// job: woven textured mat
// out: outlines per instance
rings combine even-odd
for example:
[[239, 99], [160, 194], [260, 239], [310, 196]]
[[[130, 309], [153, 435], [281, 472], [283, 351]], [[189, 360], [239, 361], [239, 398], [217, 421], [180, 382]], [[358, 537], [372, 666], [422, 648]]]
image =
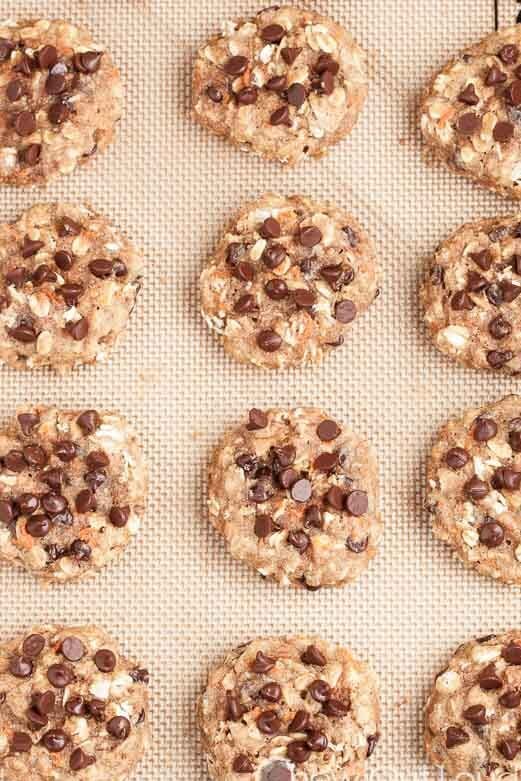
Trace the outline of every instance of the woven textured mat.
[[[81, 370], [68, 377], [1, 370], [2, 416], [8, 417], [24, 399], [80, 407], [114, 407], [130, 417], [142, 436], [151, 470], [150, 503], [142, 534], [124, 558], [88, 584], [43, 590], [29, 575], [0, 566], [1, 636], [8, 637], [39, 621], [99, 622], [121, 639], [124, 648], [147, 663], [152, 673], [154, 745], [134, 777], [139, 781], [202, 781], [206, 776], [196, 737], [194, 705], [210, 664], [233, 645], [263, 633], [315, 632], [347, 645], [370, 661], [381, 677], [384, 717], [383, 739], [371, 764], [371, 779], [417, 781], [436, 777], [425, 767], [421, 743], [421, 709], [433, 677], [461, 640], [521, 624], [518, 593], [469, 573], [431, 536], [422, 507], [425, 455], [435, 430], [453, 411], [518, 389], [517, 381], [483, 377], [450, 364], [425, 342], [416, 295], [428, 255], [442, 237], [464, 220], [514, 208], [421, 160], [417, 113], [418, 96], [427, 76], [456, 50], [494, 29], [495, 0], [316, 0], [315, 7], [345, 23], [370, 53], [372, 84], [370, 98], [355, 132], [325, 159], [288, 172], [240, 153], [193, 125], [189, 117], [190, 64], [197, 46], [227, 18], [259, 10], [251, 0], [46, 0], [24, 3], [3, 1], [1, 16], [61, 16], [87, 24], [111, 49], [124, 74], [129, 97], [116, 146], [88, 167], [42, 192], [0, 190], [0, 219], [10, 219], [37, 199], [82, 199], [109, 215], [145, 249], [147, 264], [145, 285], [126, 340], [107, 365]], [[251, 406], [316, 404], [366, 435], [379, 454], [386, 531], [383, 546], [370, 571], [354, 587], [314, 593], [287, 591], [265, 582], [229, 558], [204, 514], [206, 464], [212, 443]], [[355, 328], [352, 339], [319, 369], [266, 373], [234, 364], [209, 334], [198, 312], [197, 277], [225, 222], [242, 201], [269, 189], [334, 200], [357, 215], [375, 238], [383, 274], [382, 297]], [[498, 0], [497, 15], [501, 24], [513, 23], [520, 6], [513, 0]]]

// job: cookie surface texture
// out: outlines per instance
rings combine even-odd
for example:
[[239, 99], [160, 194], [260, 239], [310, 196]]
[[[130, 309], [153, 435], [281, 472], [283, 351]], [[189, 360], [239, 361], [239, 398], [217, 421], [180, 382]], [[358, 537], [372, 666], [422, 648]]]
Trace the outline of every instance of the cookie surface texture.
[[301, 196], [285, 197], [268, 194], [246, 205], [232, 222], [202, 273], [200, 282], [203, 315], [210, 328], [222, 336], [225, 350], [238, 361], [270, 369], [319, 363], [325, 355], [342, 345], [351, 325], [370, 305], [378, 294], [376, 264], [372, 244], [366, 233], [351, 215], [331, 204], [318, 203]]
[[521, 198], [521, 126], [519, 122], [521, 107], [521, 31], [518, 25], [498, 31], [463, 51], [443, 68], [432, 81], [426, 92], [422, 107], [421, 126], [428, 147], [453, 170], [504, 196], [517, 199]]
[[475, 640], [460, 646], [443, 672], [438, 675], [426, 707], [425, 726], [425, 747], [430, 762], [443, 768], [448, 778], [472, 777], [492, 781], [517, 777], [521, 771], [521, 746], [519, 732], [519, 722], [521, 699], [521, 630], [515, 630], [499, 636], [493, 635]]
[[20, 565], [47, 582], [60, 582], [79, 579], [95, 572], [116, 558], [138, 532], [143, 514], [147, 485], [147, 474], [141, 449], [132, 430], [122, 417], [114, 413], [92, 410], [64, 411], [46, 407], [22, 409], [16, 418], [0, 430], [0, 557], [9, 563]]
[[301, 408], [292, 410], [274, 409], [266, 411], [251, 409], [246, 423], [227, 433], [215, 452], [210, 466], [209, 489], [209, 512], [211, 522], [224, 537], [232, 556], [247, 563], [263, 575], [280, 583], [315, 590], [323, 586], [336, 586], [357, 579], [375, 555], [382, 530], [382, 522], [378, 507], [378, 481], [376, 461], [366, 441], [318, 409]]
[[116, 125], [122, 114], [122, 89], [119, 72], [107, 51], [94, 41], [89, 31], [62, 20], [27, 20], [0, 23], [0, 181], [7, 184], [22, 185], [43, 184], [58, 175], [69, 173], [107, 147], [114, 138]]
[[466, 565], [485, 575], [507, 583], [521, 585], [521, 396], [510, 396], [480, 408], [469, 409], [460, 417], [452, 419], [439, 431], [428, 466], [428, 507], [432, 515], [433, 530], [436, 536], [449, 545]]
[[208, 687], [199, 702], [199, 720], [210, 777], [215, 781], [233, 781], [237, 779], [269, 781], [295, 781], [322, 776], [332, 779], [360, 778], [379, 739], [380, 721], [377, 679], [373, 672], [346, 649], [314, 637], [299, 636], [257, 639], [233, 651], [209, 673]]
[[349, 33], [331, 19], [313, 12], [291, 6], [267, 8], [251, 19], [227, 23], [224, 33], [213, 38], [202, 47], [195, 62], [193, 78], [193, 111], [197, 121], [218, 135], [225, 137], [239, 148], [292, 165], [307, 157], [323, 155], [329, 147], [350, 133], [364, 104], [367, 93], [366, 57], [364, 52]]
[[121, 654], [117, 643], [104, 631], [94, 626], [68, 627], [46, 625], [34, 628], [26, 634], [0, 646], [0, 767], [4, 770], [7, 781], [19, 781], [24, 778], [34, 781], [69, 781], [75, 779], [125, 781], [149, 744], [148, 709], [148, 672]]

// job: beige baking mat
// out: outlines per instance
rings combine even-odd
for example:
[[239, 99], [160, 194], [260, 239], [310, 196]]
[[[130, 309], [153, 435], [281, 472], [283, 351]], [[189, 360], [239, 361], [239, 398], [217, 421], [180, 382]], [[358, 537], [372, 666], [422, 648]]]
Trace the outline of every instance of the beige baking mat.
[[[149, 665], [152, 673], [154, 745], [135, 777], [140, 781], [202, 781], [206, 776], [197, 741], [193, 706], [209, 665], [229, 647], [262, 633], [315, 632], [348, 645], [371, 662], [381, 677], [385, 721], [383, 738], [372, 763], [372, 779], [414, 781], [435, 778], [424, 764], [421, 743], [421, 707], [432, 678], [458, 643], [469, 637], [521, 624], [520, 591], [504, 588], [465, 571], [431, 535], [422, 508], [425, 453], [433, 432], [452, 411], [521, 388], [516, 380], [487, 378], [451, 365], [427, 345], [419, 318], [417, 290], [427, 256], [442, 237], [464, 220], [507, 210], [509, 205], [422, 161], [417, 123], [417, 96], [428, 75], [458, 48], [489, 32], [494, 26], [494, 0], [317, 0], [315, 7], [343, 22], [369, 50], [373, 83], [369, 102], [352, 137], [324, 159], [290, 171], [245, 156], [194, 126], [189, 119], [190, 64], [197, 45], [218, 29], [225, 18], [258, 10], [253, 0], [49, 0], [1, 3], [1, 16], [62, 16], [88, 24], [112, 50], [127, 83], [127, 109], [116, 146], [90, 166], [42, 193], [0, 189], [0, 218], [8, 220], [39, 198], [85, 199], [114, 218], [145, 250], [147, 261], [145, 285], [126, 342], [109, 363], [61, 378], [45, 373], [22, 374], [3, 368], [0, 377], [2, 415], [7, 417], [25, 400], [89, 407], [115, 407], [130, 417], [142, 435], [151, 469], [151, 499], [142, 535], [123, 560], [90, 583], [45, 591], [29, 576], [0, 567], [1, 634], [6, 637], [38, 621], [99, 622], [120, 637], [125, 647]], [[383, 547], [369, 574], [353, 587], [315, 593], [287, 591], [265, 582], [229, 558], [204, 515], [205, 467], [211, 444], [252, 405], [317, 404], [369, 437], [379, 453], [386, 531]], [[269, 189], [335, 200], [365, 221], [376, 242], [383, 274], [383, 293], [371, 312], [357, 325], [351, 341], [320, 368], [268, 374], [234, 364], [211, 337], [197, 311], [197, 275], [227, 219], [242, 201]], [[519, 6], [514, 0], [498, 0], [500, 22], [513, 23]]]

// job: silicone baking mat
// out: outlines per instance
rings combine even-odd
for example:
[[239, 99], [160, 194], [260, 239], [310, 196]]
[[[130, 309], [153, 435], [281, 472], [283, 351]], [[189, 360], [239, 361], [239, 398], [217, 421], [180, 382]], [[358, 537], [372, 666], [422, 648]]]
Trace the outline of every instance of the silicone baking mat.
[[[151, 667], [153, 746], [134, 777], [139, 781], [202, 781], [206, 776], [195, 727], [195, 701], [210, 665], [229, 648], [258, 634], [316, 632], [346, 645], [370, 661], [381, 677], [384, 733], [371, 764], [371, 778], [386, 781], [435, 779], [424, 763], [421, 740], [422, 705], [433, 678], [455, 647], [467, 638], [521, 624], [519, 590], [502, 587], [465, 570], [431, 534], [422, 508], [425, 456], [434, 432], [453, 411], [518, 390], [519, 381], [484, 376], [453, 366], [426, 343], [416, 296], [427, 258], [440, 239], [466, 219], [514, 210], [513, 206], [421, 160], [417, 100], [428, 75], [458, 49], [492, 30], [496, 22], [513, 24], [520, 6], [512, 0], [338, 0], [316, 0], [313, 6], [343, 22], [369, 51], [372, 82], [369, 101], [351, 138], [337, 146], [327, 158], [289, 171], [242, 154], [195, 126], [189, 116], [190, 67], [197, 47], [229, 17], [253, 13], [261, 7], [251, 0], [41, 0], [37, 3], [2, 2], [3, 17], [63, 17], [87, 24], [112, 51], [123, 72], [128, 100], [117, 144], [88, 167], [42, 191], [0, 190], [0, 219], [10, 219], [37, 200], [83, 199], [111, 217], [144, 248], [147, 268], [144, 287], [126, 341], [106, 365], [83, 369], [63, 378], [47, 373], [22, 374], [3, 368], [0, 375], [2, 417], [8, 417], [26, 400], [80, 407], [113, 407], [130, 417], [141, 434], [151, 470], [150, 502], [141, 536], [122, 560], [88, 583], [44, 590], [27, 574], [0, 566], [1, 636], [6, 638], [41, 621], [100, 623], [120, 638], [125, 649]], [[240, 421], [250, 406], [315, 404], [367, 435], [378, 451], [386, 531], [382, 548], [371, 569], [355, 586], [313, 593], [280, 589], [231, 560], [205, 516], [205, 474], [210, 448], [225, 428]], [[243, 201], [267, 190], [303, 193], [345, 205], [367, 225], [376, 243], [383, 277], [381, 297], [354, 330], [346, 345], [319, 368], [270, 373], [235, 365], [208, 332], [198, 312], [197, 277], [229, 216]]]

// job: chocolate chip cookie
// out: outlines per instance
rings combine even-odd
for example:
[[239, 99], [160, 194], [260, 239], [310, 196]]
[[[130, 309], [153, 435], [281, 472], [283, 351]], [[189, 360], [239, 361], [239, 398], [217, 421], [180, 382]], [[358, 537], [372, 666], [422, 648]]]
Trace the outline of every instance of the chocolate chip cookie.
[[222, 34], [211, 39], [201, 48], [195, 63], [193, 78], [193, 106], [195, 119], [216, 134], [226, 138], [241, 149], [291, 165], [307, 157], [321, 156], [333, 145], [350, 133], [365, 102], [368, 84], [365, 53], [348, 32], [333, 20], [314, 12], [291, 6], [273, 6], [258, 13], [254, 18], [237, 20], [227, 23]]
[[27, 211], [15, 222], [0, 224], [0, 361], [19, 369], [49, 366], [60, 372], [88, 363], [105, 360], [125, 329], [141, 285], [142, 256], [125, 237], [103, 217], [83, 205], [61, 202], [36, 205]]
[[0, 23], [0, 183], [19, 185], [41, 184], [58, 175], [72, 172], [75, 168], [106, 148], [114, 138], [116, 125], [122, 113], [122, 89], [119, 73], [106, 50], [93, 40], [89, 30], [58, 20], [39, 20], [5, 21]]
[[315, 590], [323, 586], [338, 586], [355, 579], [364, 571], [375, 554], [382, 530], [382, 522], [378, 507], [378, 478], [375, 458], [366, 441], [332, 419], [318, 408], [250, 410], [247, 420], [239, 427], [227, 433], [213, 454], [209, 477], [209, 513], [211, 522], [224, 537], [232, 556], [253, 566], [262, 576], [272, 578], [280, 583]]
[[238, 361], [270, 369], [318, 363], [328, 353], [341, 345], [354, 320], [366, 310], [378, 294], [375, 257], [370, 239], [353, 217], [335, 206], [300, 196], [285, 197], [266, 193], [257, 200], [245, 205], [229, 227], [201, 276], [202, 311], [208, 325], [222, 336], [225, 350]]
[[428, 508], [432, 514], [434, 534], [453, 548], [457, 555], [465, 564], [481, 573], [510, 584], [521, 584], [521, 397], [512, 395], [483, 407], [466, 410], [462, 417], [452, 419], [440, 431], [432, 451], [428, 469]]
[[257, 639], [234, 650], [210, 672], [207, 687], [199, 702], [199, 722], [210, 776], [213, 781], [228, 781], [239, 778], [261, 781], [290, 781], [307, 778], [325, 778], [342, 781], [361, 777], [379, 739], [380, 717], [377, 679], [373, 672], [346, 649], [316, 638], [299, 636]]
[[521, 197], [521, 31], [518, 25], [488, 35], [485, 39], [463, 51], [446, 65], [432, 81], [425, 95], [422, 108], [421, 125], [426, 142], [436, 155], [453, 170], [502, 195], [517, 199]]
[[148, 671], [128, 659], [120, 653], [117, 643], [102, 630], [94, 626], [66, 627], [48, 625], [35, 628], [25, 635], [0, 646], [0, 767], [9, 781], [19, 781], [24, 778], [34, 781], [71, 781], [75, 779], [107, 779], [121, 781], [127, 779], [149, 744], [148, 710]]
[[60, 582], [79, 579], [100, 569], [118, 556], [138, 531], [143, 514], [147, 483], [146, 469], [140, 447], [132, 430], [123, 418], [113, 413], [93, 410], [63, 411], [48, 407], [23, 408], [14, 420], [0, 431], [0, 559], [22, 566], [47, 582]]
[[426, 322], [431, 338], [437, 348], [465, 366], [514, 374], [521, 371], [521, 234], [521, 222], [518, 214], [513, 216], [482, 220], [464, 225], [441, 244], [431, 262], [429, 275], [422, 292]]
[[502, 635], [492, 635], [471, 641], [459, 647], [444, 671], [438, 675], [426, 707], [425, 746], [429, 761], [443, 768], [448, 778], [472, 778], [493, 781], [518, 778], [521, 771], [521, 743], [519, 729], [521, 710], [521, 631], [515, 630]]

